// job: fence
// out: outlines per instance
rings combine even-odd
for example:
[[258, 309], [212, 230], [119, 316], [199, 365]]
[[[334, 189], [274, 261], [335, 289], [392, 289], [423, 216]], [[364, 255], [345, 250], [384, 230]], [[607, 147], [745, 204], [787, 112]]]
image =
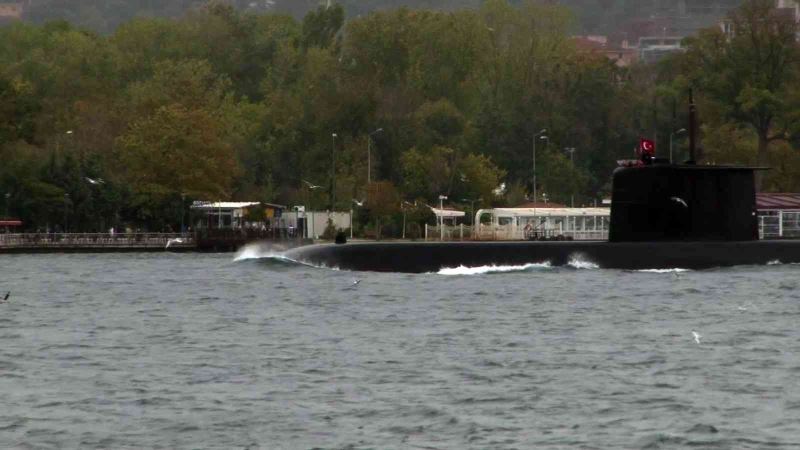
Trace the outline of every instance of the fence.
[[771, 211], [759, 216], [759, 239], [788, 238], [800, 238], [800, 212]]
[[472, 227], [467, 225], [462, 224], [454, 226], [450, 226], [446, 225], [441, 228], [438, 226], [432, 226], [425, 224], [425, 240], [472, 240]]
[[544, 230], [538, 229], [526, 229], [523, 227], [512, 225], [493, 225], [479, 225], [477, 230], [476, 239], [483, 240], [553, 240], [557, 239], [576, 240], [608, 240], [608, 230], [570, 230], [548, 229]]
[[193, 235], [173, 233], [124, 233], [120, 234], [98, 233], [27, 233], [25, 234], [0, 234], [0, 248], [133, 248], [164, 248], [168, 246], [177, 248], [194, 246]]

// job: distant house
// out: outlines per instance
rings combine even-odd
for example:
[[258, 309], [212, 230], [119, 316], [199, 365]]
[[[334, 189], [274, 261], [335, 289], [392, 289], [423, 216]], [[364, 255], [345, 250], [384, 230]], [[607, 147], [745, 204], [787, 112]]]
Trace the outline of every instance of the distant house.
[[620, 67], [625, 67], [630, 65], [636, 61], [638, 57], [638, 53], [636, 49], [627, 47], [627, 41], [622, 41], [616, 45], [610, 44], [607, 36], [574, 36], [572, 40], [578, 51], [590, 54], [601, 55], [614, 62], [614, 64]]
[[670, 54], [682, 52], [686, 50], [682, 47], [682, 37], [676, 36], [648, 36], [639, 38], [638, 53], [639, 60], [645, 63], [654, 63], [666, 56]]
[[15, 2], [0, 2], [0, 23], [10, 21], [21, 20], [23, 16], [25, 10], [26, 2], [19, 1]]
[[197, 228], [220, 229], [265, 228], [276, 226], [286, 207], [282, 205], [260, 202], [211, 202], [195, 201], [190, 208], [198, 217], [196, 224]]

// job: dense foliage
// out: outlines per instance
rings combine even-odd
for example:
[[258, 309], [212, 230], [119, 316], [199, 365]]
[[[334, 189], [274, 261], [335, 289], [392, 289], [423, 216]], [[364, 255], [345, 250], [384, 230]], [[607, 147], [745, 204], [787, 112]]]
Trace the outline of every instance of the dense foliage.
[[[66, 20], [76, 25], [104, 33], [111, 33], [119, 26], [136, 17], [179, 17], [189, 10], [203, 5], [206, 0], [36, 0], [29, 5], [25, 19], [38, 23], [55, 20]], [[577, 25], [583, 33], [605, 33], [616, 29], [636, 17], [648, 17], [657, 9], [654, 3], [629, 0], [562, 0], [555, 2], [572, 9], [578, 19]], [[338, 0], [348, 17], [357, 17], [374, 12], [403, 7], [414, 9], [435, 9], [444, 11], [468, 8], [478, 8], [483, 0]], [[329, 0], [224, 0], [226, 4], [245, 12], [287, 14], [299, 19]], [[511, 5], [520, 5], [524, 0], [510, 0]]]
[[[320, 7], [299, 20], [279, 14], [247, 14], [215, 1], [178, 19], [142, 18], [126, 22], [108, 37], [57, 21], [41, 25], [17, 24], [0, 29], [0, 194], [9, 193], [5, 206], [31, 228], [58, 229], [67, 220], [70, 230], [96, 230], [127, 225], [155, 230], [176, 229], [185, 206], [192, 200], [257, 200], [322, 208], [348, 209], [366, 199], [358, 215], [362, 224], [399, 222], [406, 203], [435, 204], [442, 193], [463, 207], [513, 203], [531, 195], [534, 135], [547, 128], [546, 139], [536, 139], [538, 193], [556, 202], [590, 204], [607, 192], [609, 177], [617, 159], [630, 158], [639, 136], [655, 137], [663, 155], [672, 131], [682, 127], [688, 86], [694, 85], [700, 96], [706, 158], [736, 162], [755, 161], [761, 132], [753, 123], [753, 113], [769, 108], [775, 112], [761, 163], [778, 153], [781, 168], [767, 176], [766, 187], [797, 190], [799, 161], [789, 149], [797, 111], [795, 41], [774, 43], [787, 51], [778, 84], [756, 84], [751, 72], [735, 69], [756, 56], [728, 51], [746, 45], [745, 39], [726, 39], [710, 31], [691, 41], [689, 52], [659, 66], [619, 68], [602, 55], [580, 52], [569, 38], [573, 18], [565, 8], [525, 0], [517, 6], [503, 0], [488, 0], [478, 9], [443, 11], [398, 9], [376, 12], [346, 20], [342, 6]], [[676, 154], [684, 158], [684, 136], [676, 135]], [[493, 192], [502, 183], [507, 187], [505, 197]], [[575, 148], [574, 163], [564, 148]]]

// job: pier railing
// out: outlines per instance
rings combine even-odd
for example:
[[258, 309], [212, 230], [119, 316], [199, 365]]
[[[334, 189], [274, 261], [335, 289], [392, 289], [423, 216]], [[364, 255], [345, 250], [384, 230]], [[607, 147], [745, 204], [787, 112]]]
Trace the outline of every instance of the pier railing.
[[800, 238], [800, 212], [777, 211], [764, 214], [759, 216], [759, 239], [765, 239], [787, 238], [796, 239]]
[[0, 234], [0, 247], [5, 248], [165, 248], [169, 243], [169, 247], [194, 247], [194, 235], [175, 233], [40, 233], [8, 234]]

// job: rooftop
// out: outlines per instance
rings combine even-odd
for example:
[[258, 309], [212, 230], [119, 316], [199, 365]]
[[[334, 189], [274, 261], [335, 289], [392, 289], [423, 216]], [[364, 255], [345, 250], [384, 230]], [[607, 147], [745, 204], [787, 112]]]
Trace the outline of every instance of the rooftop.
[[756, 208], [759, 210], [800, 210], [800, 193], [756, 193]]

